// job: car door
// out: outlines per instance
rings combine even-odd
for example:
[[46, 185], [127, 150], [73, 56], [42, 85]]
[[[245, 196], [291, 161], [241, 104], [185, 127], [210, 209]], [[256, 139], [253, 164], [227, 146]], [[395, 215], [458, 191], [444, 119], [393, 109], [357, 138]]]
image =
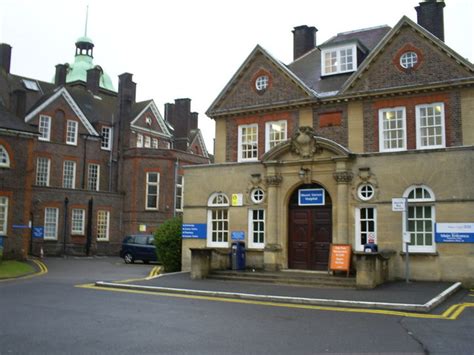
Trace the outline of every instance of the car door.
[[154, 243], [154, 237], [152, 236], [148, 236], [147, 239], [146, 250], [146, 254], [147, 260], [154, 261], [156, 260], [156, 249]]

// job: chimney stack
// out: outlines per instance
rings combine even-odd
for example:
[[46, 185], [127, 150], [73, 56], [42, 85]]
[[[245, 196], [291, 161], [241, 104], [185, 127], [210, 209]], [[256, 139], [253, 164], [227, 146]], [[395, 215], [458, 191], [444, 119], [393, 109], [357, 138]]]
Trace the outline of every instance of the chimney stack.
[[135, 104], [136, 94], [136, 83], [133, 82], [132, 79], [133, 74], [128, 73], [124, 73], [119, 76], [119, 83], [118, 94], [121, 118], [124, 118], [124, 115], [128, 116], [131, 112], [131, 107], [134, 102]]
[[55, 85], [58, 86], [65, 85], [66, 82], [67, 72], [69, 66], [66, 62], [66, 64], [60, 64], [56, 65], [55, 80]]
[[444, 42], [444, 18], [443, 14], [445, 5], [444, 1], [428, 0], [419, 3], [419, 6], [415, 7], [415, 9], [417, 12], [417, 23], [423, 27], [435, 36]]
[[293, 32], [294, 38], [294, 55], [293, 59], [295, 60], [307, 53], [316, 47], [316, 35], [317, 29], [314, 27], [310, 27], [303, 25], [294, 28]]
[[5, 71], [6, 75], [10, 73], [11, 55], [12, 47], [9, 45], [1, 42], [0, 47], [0, 70], [1, 70]]
[[26, 94], [25, 90], [19, 89], [14, 91], [13, 91], [11, 95], [11, 104], [10, 106], [13, 112], [13, 109], [15, 114], [18, 118], [24, 119], [26, 114]]
[[101, 67], [97, 66], [93, 68], [88, 70], [87, 73], [87, 78], [86, 85], [87, 89], [91, 91], [94, 95], [98, 93], [99, 91], [100, 78], [102, 73], [102, 71]]

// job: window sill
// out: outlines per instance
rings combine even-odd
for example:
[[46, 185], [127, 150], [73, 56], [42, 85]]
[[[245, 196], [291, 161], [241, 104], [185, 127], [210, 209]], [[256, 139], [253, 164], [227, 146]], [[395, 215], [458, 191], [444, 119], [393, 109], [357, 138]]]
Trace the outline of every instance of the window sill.
[[[416, 252], [410, 251], [409, 254], [409, 256], [418, 256], [416, 255], [423, 256], [439, 256], [439, 253], [437, 252]], [[406, 252], [402, 251], [399, 254], [399, 255], [404, 256], [406, 255]]]

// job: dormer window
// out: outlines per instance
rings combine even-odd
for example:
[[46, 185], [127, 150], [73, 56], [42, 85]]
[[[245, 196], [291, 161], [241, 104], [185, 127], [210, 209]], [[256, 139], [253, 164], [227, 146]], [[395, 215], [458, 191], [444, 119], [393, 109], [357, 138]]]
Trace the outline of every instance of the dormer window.
[[335, 47], [328, 48], [322, 50], [322, 58], [321, 62], [322, 68], [322, 75], [330, 75], [342, 73], [355, 71], [357, 68], [357, 49], [355, 43], [354, 45]]

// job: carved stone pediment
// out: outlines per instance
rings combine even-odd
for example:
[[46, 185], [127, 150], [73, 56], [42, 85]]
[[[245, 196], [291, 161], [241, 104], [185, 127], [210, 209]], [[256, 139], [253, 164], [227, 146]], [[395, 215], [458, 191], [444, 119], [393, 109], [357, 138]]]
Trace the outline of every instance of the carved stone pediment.
[[295, 133], [291, 139], [290, 148], [292, 153], [299, 155], [303, 158], [312, 158], [314, 155], [321, 154], [322, 148], [317, 143], [315, 137], [315, 132], [313, 128], [308, 126], [303, 126], [298, 129]]

